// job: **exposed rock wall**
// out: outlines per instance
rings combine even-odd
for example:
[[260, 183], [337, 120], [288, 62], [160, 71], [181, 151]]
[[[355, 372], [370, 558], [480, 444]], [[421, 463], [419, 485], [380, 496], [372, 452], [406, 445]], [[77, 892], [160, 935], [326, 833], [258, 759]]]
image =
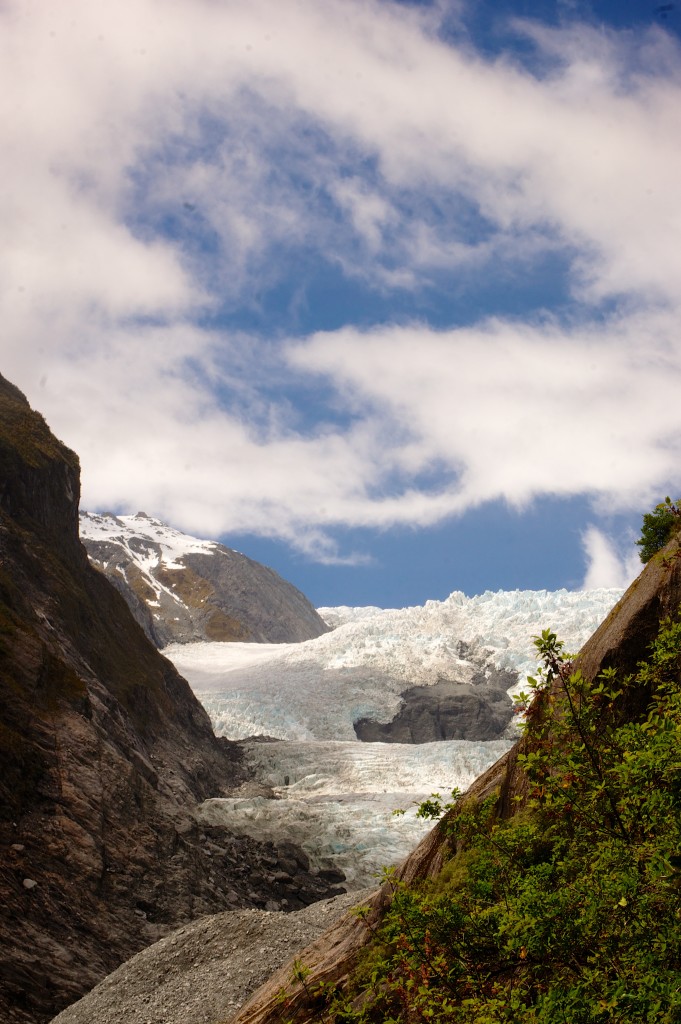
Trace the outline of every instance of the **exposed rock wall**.
[[468, 740], [487, 741], [502, 737], [512, 718], [513, 704], [506, 691], [517, 681], [516, 673], [498, 673], [504, 677], [502, 689], [488, 683], [483, 689], [465, 683], [443, 680], [431, 685], [411, 687], [402, 694], [403, 707], [389, 723], [380, 723], [364, 717], [353, 724], [359, 740], [370, 742], [421, 743], [448, 740]]
[[204, 640], [282, 643], [309, 640], [329, 630], [327, 626], [304, 595], [270, 568], [218, 543], [196, 540], [141, 512], [132, 517], [81, 513], [81, 538], [93, 563], [103, 572], [124, 597], [136, 619], [157, 647]]
[[[254, 842], [197, 826], [192, 811], [197, 801], [223, 793], [243, 778], [239, 748], [213, 736], [208, 717], [175, 667], [155, 650], [133, 619], [123, 599], [90, 564], [78, 537], [79, 466], [76, 456], [55, 439], [18, 390], [0, 376], [0, 947], [0, 1019], [4, 1024], [45, 1021], [133, 953], [187, 919], [233, 906], [263, 906], [278, 893], [268, 874], [272, 852]], [[328, 893], [328, 885], [310, 877], [306, 902]], [[250, 877], [253, 866], [261, 868], [257, 880]]]

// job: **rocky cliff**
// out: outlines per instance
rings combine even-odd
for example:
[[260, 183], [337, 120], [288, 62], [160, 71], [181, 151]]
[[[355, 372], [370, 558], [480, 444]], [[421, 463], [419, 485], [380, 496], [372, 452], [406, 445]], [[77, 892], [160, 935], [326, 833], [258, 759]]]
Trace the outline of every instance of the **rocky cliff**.
[[[199, 829], [192, 812], [197, 800], [223, 793], [242, 779], [238, 749], [213, 735], [208, 718], [184, 679], [150, 644], [118, 592], [90, 564], [78, 537], [79, 466], [76, 455], [59, 442], [17, 389], [0, 376], [0, 946], [0, 1019], [8, 1024], [45, 1021], [133, 953], [177, 925], [196, 916], [236, 906], [278, 906], [286, 890], [276, 851], [219, 829]], [[297, 906], [326, 893], [329, 887], [301, 870], [296, 879]]]
[[157, 647], [195, 641], [298, 642], [317, 637], [329, 629], [304, 595], [271, 569], [221, 544], [188, 536], [141, 512], [131, 516], [101, 515], [85, 512], [80, 516], [80, 536], [92, 561], [123, 595], [137, 621]]
[[484, 741], [498, 739], [505, 734], [513, 715], [513, 705], [507, 691], [519, 680], [516, 672], [491, 668], [486, 675], [483, 669], [473, 673], [471, 683], [442, 679], [431, 685], [411, 687], [401, 693], [402, 706], [396, 716], [388, 723], [381, 723], [369, 718], [361, 718], [353, 724], [358, 739], [368, 742], [421, 743], [460, 739]]

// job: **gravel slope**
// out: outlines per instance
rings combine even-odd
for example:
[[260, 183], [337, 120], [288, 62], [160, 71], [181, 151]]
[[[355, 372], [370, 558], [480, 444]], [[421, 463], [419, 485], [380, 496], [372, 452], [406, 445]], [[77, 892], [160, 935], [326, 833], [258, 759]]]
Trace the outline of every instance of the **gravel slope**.
[[229, 1018], [274, 971], [315, 939], [348, 909], [362, 902], [372, 890], [367, 889], [318, 902], [297, 912], [287, 914], [255, 910], [231, 911], [203, 918], [177, 930], [133, 957], [105, 979], [84, 997], [54, 1018], [52, 1024], [167, 1024], [216, 1024]]

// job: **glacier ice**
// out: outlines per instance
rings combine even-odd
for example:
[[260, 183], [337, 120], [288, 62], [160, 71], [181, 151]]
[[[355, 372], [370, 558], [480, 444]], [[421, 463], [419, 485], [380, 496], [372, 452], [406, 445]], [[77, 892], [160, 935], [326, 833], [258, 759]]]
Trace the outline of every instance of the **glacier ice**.
[[[400, 862], [433, 825], [416, 817], [416, 805], [436, 791], [446, 798], [455, 787], [465, 791], [474, 779], [509, 748], [507, 740], [487, 742], [451, 741], [414, 745], [347, 742], [254, 742], [246, 745], [246, 759], [258, 781], [273, 787], [275, 799], [262, 797], [210, 799], [199, 807], [199, 819], [209, 824], [219, 824], [261, 840], [290, 840], [305, 848], [314, 867], [342, 869], [346, 876], [348, 889], [371, 885], [382, 867]], [[405, 810], [404, 816], [393, 816], [396, 809]]]
[[[303, 846], [316, 866], [342, 868], [352, 888], [368, 884], [380, 867], [401, 861], [431, 826], [416, 817], [414, 805], [436, 790], [445, 795], [454, 787], [464, 789], [508, 748], [511, 741], [474, 742], [453, 741], [415, 745], [359, 743], [352, 722], [363, 716], [389, 721], [400, 707], [400, 693], [411, 686], [432, 683], [443, 677], [465, 681], [488, 666], [517, 670], [521, 679], [535, 668], [532, 636], [549, 627], [557, 631], [569, 650], [577, 650], [621, 596], [620, 590], [562, 591], [487, 592], [471, 599], [456, 591], [448, 599], [406, 609], [328, 608], [319, 610], [334, 631], [300, 644], [199, 643], [166, 647], [164, 652], [185, 676], [208, 711], [217, 733], [237, 739], [259, 735], [274, 737], [281, 742], [247, 743], [247, 755], [257, 780], [273, 787], [276, 798], [235, 798], [206, 801], [199, 810], [203, 821], [221, 823], [259, 839], [291, 839]], [[409, 809], [403, 817], [392, 817], [393, 808]]]
[[218, 734], [237, 739], [258, 735], [294, 740], [356, 740], [353, 723], [361, 717], [389, 722], [401, 707], [400, 693], [412, 686], [433, 683], [442, 678], [468, 682], [476, 672], [492, 667], [516, 670], [523, 679], [535, 666], [532, 636], [548, 626], [556, 630], [570, 651], [579, 648], [621, 595], [621, 590], [543, 591], [489, 592], [470, 598], [457, 591], [444, 601], [429, 601], [423, 606], [395, 610], [325, 609], [328, 622], [340, 621], [332, 632], [299, 644], [263, 645], [207, 642], [169, 646], [163, 650], [189, 682], [208, 711]]

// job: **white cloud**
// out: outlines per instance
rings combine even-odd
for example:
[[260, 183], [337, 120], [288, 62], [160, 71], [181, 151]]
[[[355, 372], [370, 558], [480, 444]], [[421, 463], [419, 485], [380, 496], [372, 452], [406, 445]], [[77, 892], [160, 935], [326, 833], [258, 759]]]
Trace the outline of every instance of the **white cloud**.
[[498, 497], [520, 506], [540, 495], [590, 494], [609, 507], [621, 509], [649, 501], [662, 481], [676, 478], [681, 446], [681, 414], [673, 397], [681, 385], [681, 348], [677, 342], [677, 323], [675, 315], [630, 316], [596, 328], [563, 329], [550, 323], [535, 326], [499, 320], [465, 329], [436, 332], [423, 325], [374, 329], [365, 333], [352, 328], [315, 337], [292, 348], [289, 356], [296, 367], [328, 376], [346, 394], [346, 401], [400, 425], [385, 472], [397, 469], [404, 454], [406, 472], [438, 464], [450, 478], [436, 495], [405, 498], [400, 510], [394, 502], [377, 503], [373, 510], [375, 516], [411, 515], [423, 523]]
[[[327, 562], [341, 558], [325, 531], [338, 525], [385, 527], [397, 524], [428, 525], [489, 500], [502, 499], [521, 506], [542, 495], [589, 494], [610, 512], [650, 504], [662, 480], [673, 479], [678, 467], [681, 415], [675, 400], [681, 381], [681, 358], [673, 343], [674, 322], [659, 316], [653, 336], [643, 336], [643, 323], [625, 320], [607, 335], [493, 322], [481, 328], [440, 333], [418, 326], [361, 332], [348, 328], [289, 347], [290, 368], [271, 349], [242, 336], [213, 335], [190, 327], [155, 327], [90, 335], [88, 346], [68, 360], [46, 358], [39, 407], [82, 456], [85, 506], [152, 511], [183, 527], [207, 534], [234, 531], [280, 536]], [[338, 404], [352, 414], [352, 424], [341, 428], [329, 421], [302, 429], [296, 412], [276, 397], [266, 398], [263, 388], [274, 379], [300, 386], [312, 374], [323, 374], [333, 383]]]
[[353, 226], [372, 252], [377, 251], [382, 245], [384, 229], [387, 224], [394, 225], [397, 219], [396, 212], [383, 196], [369, 189], [365, 182], [358, 178], [348, 178], [335, 182], [332, 187], [335, 197], [343, 209], [347, 210]]
[[584, 590], [615, 587], [625, 589], [640, 573], [642, 566], [636, 550], [630, 550], [624, 553], [618, 551], [612, 540], [596, 527], [592, 525], [583, 534], [582, 541], [587, 559], [587, 569], [582, 586]]
[[[436, 18], [452, 13], [447, 4], [429, 11], [373, 0], [119, 0], [115, 12], [88, 0], [53, 6], [15, 0], [0, 11], [0, 223], [0, 315], [3, 324], [2, 367], [82, 457], [85, 503], [151, 511], [197, 532], [249, 530], [280, 536], [328, 561], [340, 557], [325, 531], [336, 525], [426, 524], [497, 497], [520, 506], [540, 495], [588, 494], [611, 509], [649, 502], [679, 478], [681, 359], [677, 330], [681, 276], [681, 77], [676, 46], [658, 30], [635, 42], [584, 28], [549, 32], [526, 24], [550, 69], [541, 78], [509, 59], [492, 60], [438, 39]], [[546, 249], [572, 259], [571, 286], [581, 303], [580, 323], [488, 319], [468, 327], [437, 332], [426, 324], [361, 331], [352, 326], [280, 346], [204, 325], [203, 314], [259, 305], [260, 295], [302, 258], [326, 262], [381, 289], [418, 289], [435, 272], [449, 272], [457, 288], [469, 273], [492, 274], [514, 262], [517, 274]], [[332, 404], [308, 420], [295, 395], [324, 381]], [[620, 303], [606, 319], [599, 305], [606, 298]]]
[[[680, 96], [679, 74], [655, 72], [670, 43], [653, 32], [645, 45], [646, 68], [623, 87], [617, 38], [604, 45], [602, 32], [534, 32], [538, 45], [561, 61], [551, 77], [540, 80], [508, 61], [486, 61], [438, 41], [429, 19], [401, 6], [357, 0], [253, 0], [251, 4], [120, 0], [115, 21], [96, 4], [75, 3], [46, 12], [41, 5], [9, 5], [2, 65], [6, 100], [5, 181], [12, 181], [13, 218], [48, 263], [69, 244], [64, 269], [100, 266], [118, 249], [124, 266], [134, 245], [120, 217], [135, 221], [130, 182], [154, 174], [137, 198], [175, 214], [187, 195], [223, 239], [225, 266], [239, 268], [247, 256], [259, 257], [283, 239], [311, 238], [333, 249], [334, 222], [325, 210], [330, 196], [351, 213], [340, 234], [348, 247], [352, 230], [384, 259], [395, 251], [395, 233], [378, 230], [399, 209], [402, 263], [426, 259], [423, 246], [410, 244], [428, 229], [441, 237], [429, 247], [455, 267], [470, 254], [469, 240], [451, 210], [437, 228], [424, 222], [423, 195], [458, 196], [486, 219], [491, 235], [488, 254], [531, 231], [579, 248], [579, 287], [590, 297], [646, 288], [675, 297], [681, 259], [677, 247]], [[167, 295], [144, 281], [148, 304], [167, 305]], [[137, 239], [137, 259], [155, 256]], [[368, 159], [378, 163], [372, 180], [365, 180]], [[182, 290], [178, 278], [168, 281], [168, 291]], [[307, 176], [307, 193], [299, 192], [300, 175]], [[59, 274], [47, 284], [57, 289]]]

